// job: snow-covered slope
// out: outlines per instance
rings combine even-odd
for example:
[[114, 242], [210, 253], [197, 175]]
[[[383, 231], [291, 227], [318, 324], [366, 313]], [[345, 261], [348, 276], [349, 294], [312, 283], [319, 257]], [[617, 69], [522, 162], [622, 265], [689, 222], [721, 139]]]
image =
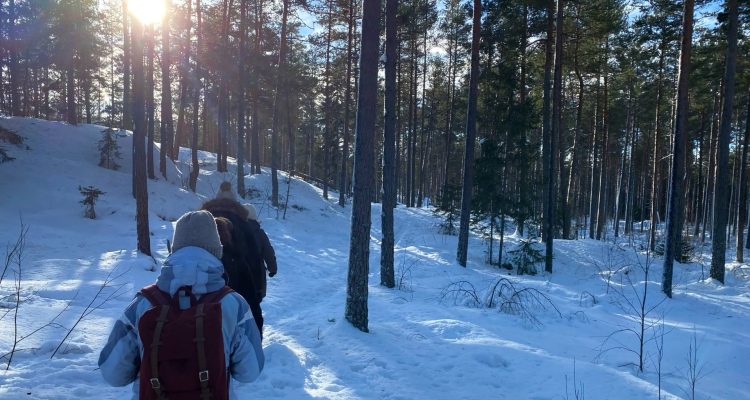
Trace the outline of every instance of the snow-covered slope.
[[[700, 265], [676, 265], [674, 299], [664, 301], [660, 291], [661, 262], [648, 263], [644, 255], [623, 241], [616, 244], [586, 240], [556, 241], [555, 272], [533, 276], [509, 276], [507, 270], [485, 265], [485, 243], [477, 236], [471, 237], [469, 266], [465, 269], [455, 264], [456, 237], [438, 234], [438, 220], [430, 210], [398, 208], [396, 212], [396, 290], [379, 286], [380, 205], [373, 204], [369, 313], [371, 333], [361, 333], [344, 320], [350, 210], [322, 198], [322, 191], [300, 180], [282, 177], [280, 193], [289, 195], [287, 213], [269, 207], [270, 177], [267, 172], [244, 179], [255, 195], [245, 201], [255, 204], [278, 255], [279, 274], [269, 280], [268, 296], [264, 302], [266, 367], [259, 381], [239, 387], [240, 399], [272, 398], [277, 399], [575, 399], [574, 387], [590, 399], [645, 399], [659, 396], [659, 364], [663, 398], [690, 398], [688, 356], [692, 339], [698, 344], [697, 361], [701, 371], [696, 384], [696, 398], [731, 399], [750, 398], [750, 289], [747, 266], [731, 264], [725, 287], [701, 278]], [[213, 154], [200, 153], [203, 166], [196, 195], [182, 188], [188, 164], [169, 165], [168, 178], [149, 181], [150, 219], [154, 259], [137, 254], [135, 250], [135, 203], [131, 195], [130, 134], [120, 137], [123, 169], [115, 172], [98, 167], [97, 143], [103, 128], [15, 118], [0, 120], [0, 125], [25, 137], [22, 147], [1, 143], [16, 160], [0, 165], [0, 249], [17, 238], [21, 220], [29, 228], [22, 263], [17, 331], [14, 327], [14, 272], [8, 272], [0, 285], [0, 357], [11, 350], [15, 336], [20, 339], [9, 370], [0, 374], [0, 399], [121, 399], [130, 396], [130, 388], [108, 388], [97, 371], [97, 358], [110, 327], [139, 288], [156, 280], [155, 264], [166, 258], [173, 220], [214, 194], [221, 180], [236, 181], [233, 173], [217, 173]], [[645, 265], [649, 265], [647, 308], [655, 307], [647, 320], [644, 373], [637, 370], [639, 344], [632, 331], [641, 332], [637, 312], [629, 311], [642, 295]], [[78, 186], [94, 185], [106, 192], [97, 204], [98, 220], [83, 219]], [[521, 295], [493, 301], [493, 308], [478, 307], [474, 298], [484, 304], [492, 287], [508, 289], [512, 284]], [[515, 248], [520, 238], [508, 234], [505, 246]], [[53, 358], [52, 353], [72, 327], [76, 327]], [[530, 315], [511, 313], [521, 301]], [[542, 300], [536, 306], [527, 295]], [[660, 364], [657, 347], [664, 348]], [[97, 295], [106, 279], [112, 281]], [[180, 160], [189, 160], [184, 148]]]

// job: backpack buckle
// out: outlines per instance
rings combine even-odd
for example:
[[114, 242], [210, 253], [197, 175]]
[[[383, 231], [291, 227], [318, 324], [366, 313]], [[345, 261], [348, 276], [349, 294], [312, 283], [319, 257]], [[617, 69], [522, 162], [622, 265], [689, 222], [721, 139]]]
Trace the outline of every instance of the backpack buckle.
[[199, 371], [199, 380], [201, 383], [206, 382], [209, 380], [209, 370]]
[[161, 386], [158, 378], [151, 378], [150, 381], [151, 387], [154, 389], [160, 389]]

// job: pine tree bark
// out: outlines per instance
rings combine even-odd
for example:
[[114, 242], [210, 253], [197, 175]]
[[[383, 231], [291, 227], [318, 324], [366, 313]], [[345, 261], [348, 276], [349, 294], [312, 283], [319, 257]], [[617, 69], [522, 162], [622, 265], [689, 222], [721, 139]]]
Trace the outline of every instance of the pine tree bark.
[[196, 192], [197, 186], [197, 179], [200, 173], [199, 161], [197, 153], [198, 151], [200, 104], [200, 100], [202, 87], [202, 72], [201, 68], [202, 46], [202, 23], [201, 0], [195, 0], [195, 10], [197, 22], [196, 29], [196, 37], [195, 68], [194, 66], [195, 76], [195, 82], [193, 90], [193, 112], [192, 129], [191, 152], [191, 170], [189, 178], [189, 186], [192, 192]]
[[396, 205], [395, 146], [396, 120], [396, 69], [398, 24], [397, 26], [398, 0], [386, 0], [385, 86], [385, 100], [383, 159], [383, 195], [381, 209], [381, 221], [383, 238], [381, 244], [381, 268], [380, 273], [381, 285], [391, 288], [395, 287], [394, 266], [394, 209]]
[[665, 53], [666, 39], [663, 38], [659, 50], [660, 51], [657, 84], [656, 105], [654, 125], [653, 158], [652, 186], [651, 195], [651, 218], [649, 236], [649, 248], [653, 253], [656, 243], [656, 231], [658, 223], [658, 195], [660, 164], [659, 142], [660, 126], [660, 109], [662, 93], [662, 87], [663, 73]]
[[[577, 39], [574, 52], [574, 70], [579, 86], [574, 137], [573, 143], [571, 163], [568, 180], [568, 185], [566, 194], [565, 205], [563, 209], [563, 238], [570, 239], [571, 217], [575, 209], [574, 200], [575, 202], [574, 190], [575, 186], [574, 181], [575, 176], [573, 175], [578, 173], [578, 157], [576, 156], [577, 144], [581, 139], [582, 129], [582, 122], [584, 95], [584, 84], [583, 77], [580, 70], [579, 57], [580, 39]], [[576, 19], [579, 20], [580, 16], [580, 4], [576, 6]], [[581, 37], [580, 28], [576, 28], [576, 38]], [[581, 26], [577, 22], [576, 27]], [[577, 225], [581, 221], [576, 221]]]
[[326, 42], [324, 78], [324, 121], [325, 125], [324, 138], [324, 152], [323, 195], [326, 200], [328, 199], [328, 184], [330, 173], [330, 166], [332, 157], [333, 139], [332, 103], [331, 70], [331, 50], [333, 26], [333, 0], [328, 0], [328, 8]]
[[738, 187], [740, 192], [739, 197], [737, 216], [736, 255], [736, 261], [741, 263], [744, 262], [744, 230], [747, 219], [747, 184], [748, 178], [747, 159], [748, 147], [750, 143], [750, 89], [747, 98], [747, 108], [745, 130], [743, 139], [739, 181]]
[[[261, 89], [258, 69], [253, 70], [254, 84], [251, 90], [251, 107], [253, 111], [251, 131], [252, 136], [251, 141], [251, 152], [252, 170], [253, 174], [261, 174], [260, 143], [260, 134], [259, 105], [259, 94]], [[255, 1], [255, 23], [254, 56], [260, 57], [261, 53], [262, 17], [264, 4], [261, 0]]]
[[11, 100], [11, 112], [13, 116], [21, 116], [21, 107], [20, 94], [18, 90], [18, 79], [19, 75], [18, 66], [18, 47], [16, 33], [17, 30], [16, 21], [17, 14], [15, 0], [9, 0], [8, 11], [8, 39], [10, 43], [10, 48], [8, 52], [9, 56], [9, 80]]
[[358, 105], [355, 135], [354, 183], [352, 207], [352, 213], [345, 316], [354, 326], [364, 332], [368, 332], [368, 283], [372, 188], [374, 164], [374, 138], [377, 107], [377, 83], [381, 0], [363, 0], [362, 39], [360, 62], [360, 75], [358, 93]]
[[615, 238], [619, 237], [619, 227], [621, 206], [620, 208], [623, 186], [623, 182], [625, 178], [625, 168], [628, 151], [630, 143], [632, 112], [632, 88], [629, 88], [628, 93], [628, 97], [625, 126], [625, 145], [624, 145], [620, 161], [620, 165], [615, 196], [614, 225], [614, 236]]
[[163, 19], [161, 28], [162, 38], [161, 71], [162, 84], [161, 89], [161, 99], [160, 134], [161, 138], [160, 155], [160, 172], [163, 178], [167, 179], [167, 166], [166, 159], [168, 154], [172, 154], [174, 135], [171, 82], [170, 73], [171, 60], [170, 33], [170, 24], [171, 1], [165, 0], [165, 15]]
[[148, 191], [147, 191], [145, 138], [147, 131], [145, 113], [145, 84], [143, 62], [143, 25], [138, 21], [134, 19], [133, 28], [133, 75], [134, 79], [133, 86], [133, 108], [135, 128], [133, 137], [134, 143], [134, 165], [136, 209], [137, 246], [139, 251], [146, 255], [151, 256], [148, 211]]
[[239, 44], [239, 57], [237, 81], [237, 179], [236, 190], [240, 197], [244, 198], [246, 193], [244, 182], [245, 174], [244, 170], [245, 156], [245, 137], [246, 133], [245, 126], [245, 90], [247, 47], [247, 4], [249, 0], [240, 0]]
[[463, 169], [463, 184], [461, 206], [460, 228], [457, 252], [457, 260], [461, 266], [466, 267], [468, 251], [469, 225], [472, 199], [473, 183], [474, 147], [475, 141], [477, 101], [479, 66], [479, 51], [482, 13], [481, 0], [474, 0], [471, 54], [471, 62], [468, 99], [466, 133], [465, 155]]
[[[450, 182], [450, 160], [452, 151], [453, 131], [453, 118], [455, 102], [455, 95], [456, 55], [455, 44], [453, 38], [449, 38], [448, 51], [448, 68], [447, 75], [450, 81], [448, 104], [448, 110], [446, 114], [445, 133], [445, 143], [444, 170], [443, 174], [444, 178], [441, 203], [444, 210], [452, 207], [449, 200]], [[524, 49], [525, 51], [525, 42]]]
[[155, 120], [154, 80], [154, 51], [155, 31], [152, 24], [145, 31], [146, 37], [144, 38], [147, 48], [147, 52], [146, 56], [147, 62], [146, 85], [146, 96], [147, 128], [148, 142], [146, 150], [147, 152], [147, 171], [149, 179], [155, 179], [154, 162], [153, 158], [154, 152]]
[[675, 117], [670, 189], [666, 227], [663, 271], [662, 282], [662, 290], [668, 297], [672, 298], [672, 285], [673, 265], [681, 233], [678, 226], [679, 213], [684, 213], [683, 200], [683, 180], [685, 157], [684, 149], [687, 145], [688, 89], [688, 83], [692, 49], [693, 16], [694, 0], [684, 1], [682, 35], [677, 93], [676, 115]]
[[131, 85], [131, 75], [130, 34], [129, 11], [127, 5], [127, 0], [122, 0], [122, 7], [123, 29], [123, 110], [122, 129], [129, 130], [133, 130], [132, 121], [132, 114]]
[[[549, 149], [550, 157], [548, 161], [547, 170], [548, 181], [546, 189], [547, 191], [546, 202], [547, 210], [545, 214], [546, 218], [546, 227], [545, 271], [551, 273], [553, 266], [553, 243], [555, 235], [555, 231], [556, 185], [555, 180], [556, 176], [555, 169], [555, 137], [561, 137], [562, 109], [562, 78], [563, 46], [564, 0], [557, 0], [557, 7], [555, 43], [554, 74], [553, 107], [553, 111], [551, 129], [549, 140], [550, 147]], [[552, 13], [553, 7], [553, 3], [549, 0], [548, 12]], [[546, 88], [549, 90], [549, 83]]]
[[[716, 182], [728, 182], [728, 164], [729, 138], [731, 130], [737, 50], [738, 20], [738, 0], [727, 0], [728, 21], [726, 67], [724, 78], [723, 103], [717, 148]], [[728, 208], [728, 197], [726, 185], [716, 185], [714, 192], [714, 220], [712, 226], [712, 255], [710, 276], [723, 284], [725, 272], [726, 231]]]
[[279, 207], [278, 195], [279, 197], [278, 174], [277, 170], [279, 165], [279, 142], [280, 132], [279, 134], [280, 103], [283, 96], [284, 85], [282, 80], [286, 75], [286, 67], [287, 27], [287, 20], [289, 12], [289, 0], [283, 0], [282, 21], [280, 37], [280, 47], [278, 63], [278, 67], [275, 79], [274, 105], [272, 121], [271, 138], [271, 175], [272, 187], [271, 202], [273, 207]]
[[605, 49], [602, 61], [604, 71], [603, 72], [603, 104], [601, 109], [602, 121], [601, 165], [600, 166], [599, 183], [598, 206], [596, 232], [596, 240], [602, 240], [605, 235], [604, 230], [606, 226], [607, 216], [607, 204], [609, 185], [609, 147], [608, 98], [608, 78], [609, 38], [605, 37]]
[[183, 46], [183, 57], [179, 68], [180, 76], [180, 80], [179, 84], [180, 88], [179, 109], [176, 133], [173, 145], [171, 157], [172, 161], [177, 161], [179, 158], [180, 147], [183, 143], [187, 135], [187, 112], [190, 91], [189, 90], [190, 84], [188, 77], [190, 70], [191, 36], [191, 31], [192, 23], [191, 19], [192, 11], [192, 0], [188, 0], [185, 21], [186, 30], [185, 39]]
[[597, 172], [602, 173], [597, 157], [597, 152], [599, 145], [600, 137], [600, 125], [599, 123], [601, 111], [600, 96], [600, 72], [597, 70], [596, 83], [595, 108], [592, 126], [593, 131], [591, 141], [591, 167], [590, 172], [589, 199], [589, 239], [595, 239], [596, 223], [599, 208], [597, 203], [599, 190], [598, 188], [599, 180], [597, 176]]
[[[72, 57], [71, 56], [70, 64], [66, 71], [66, 114], [67, 122], [71, 125], [77, 125], [77, 113], [75, 99], [75, 69], [73, 65]], [[19, 110], [17, 115], [21, 115]]]
[[356, 22], [354, 16], [355, 2], [352, 0], [348, 1], [348, 22], [347, 45], [347, 65], [344, 100], [344, 127], [342, 155], [339, 180], [339, 199], [338, 204], [344, 208], [347, 189], [347, 166], [349, 155], [349, 133], [351, 84], [354, 31], [354, 27]]

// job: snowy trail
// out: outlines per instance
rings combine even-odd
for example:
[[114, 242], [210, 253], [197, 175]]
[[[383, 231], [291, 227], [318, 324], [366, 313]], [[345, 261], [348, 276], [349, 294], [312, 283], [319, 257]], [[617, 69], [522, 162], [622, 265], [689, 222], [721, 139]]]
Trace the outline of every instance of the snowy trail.
[[[658, 393], [653, 342], [648, 345], [645, 372], [636, 371], [632, 352], [615, 349], [598, 357], [604, 339], [613, 332], [638, 326], [626, 305], [645, 281], [637, 262], [644, 259], [628, 245], [588, 240], [556, 241], [555, 270], [552, 275], [518, 276], [484, 263], [486, 244], [477, 235], [470, 238], [468, 269], [455, 263], [456, 237], [438, 234], [438, 220], [429, 209], [395, 209], [397, 289], [379, 286], [380, 206], [373, 203], [370, 256], [369, 299], [370, 334], [361, 333], [344, 320], [351, 206], [340, 208], [335, 193], [326, 201], [319, 189], [293, 178], [286, 219], [269, 207], [270, 177], [267, 172], [246, 176], [246, 183], [256, 194], [245, 201], [254, 203], [277, 252], [280, 273], [268, 281], [268, 295], [264, 301], [266, 366], [258, 382], [239, 386], [240, 399], [270, 398], [287, 399], [563, 399], [572, 397], [574, 384], [584, 384], [587, 399], [655, 399]], [[0, 165], [0, 246], [17, 238], [19, 213], [30, 228], [24, 263], [18, 332], [22, 337], [47, 323], [70, 303], [54, 324], [21, 341], [9, 372], [0, 372], [0, 399], [121, 399], [130, 397], [130, 388], [111, 388], [105, 384], [96, 368], [98, 355], [111, 326], [138, 289], [156, 280], [153, 259], [135, 253], [134, 203], [130, 191], [130, 157], [123, 156], [121, 171], [108, 171], [97, 166], [96, 144], [102, 127], [90, 126], [71, 127], [60, 123], [14, 118], [0, 120], [0, 125], [22, 132], [30, 149], [10, 148], [15, 161]], [[699, 358], [706, 372], [698, 384], [699, 397], [730, 400], [750, 398], [750, 283], [747, 265], [730, 264], [725, 287], [702, 279], [699, 265], [678, 263], [675, 270], [675, 298], [659, 305], [653, 317], [663, 316], [666, 331], [661, 394], [664, 398], [686, 398], [686, 352], [694, 335], [700, 345]], [[236, 180], [232, 173], [216, 173], [214, 154], [199, 152], [203, 167], [196, 195], [180, 187], [182, 173], [170, 163], [168, 180], [149, 181], [150, 221], [156, 261], [166, 258], [166, 240], [172, 236], [172, 222], [187, 210], [195, 209], [215, 192], [222, 180]], [[472, 305], [468, 296], [445, 296], [446, 289], [458, 281], [471, 284], [482, 301], [490, 286], [504, 277], [519, 288], [534, 288], [549, 298], [561, 314], [550, 308], [533, 310], [540, 325], [514, 315]], [[106, 192], [97, 205], [99, 219], [92, 221], [81, 217], [79, 185], [95, 185]], [[660, 262], [655, 262], [648, 278], [649, 305], [660, 304]], [[10, 349], [13, 335], [12, 312], [0, 320], [0, 357]], [[11, 278], [0, 283], [0, 318], [14, 299]], [[102, 303], [95, 295], [108, 275], [124, 274], [102, 293], [110, 296], [118, 286], [123, 294]], [[92, 300], [100, 306], [80, 322], [56, 356], [49, 357]], [[614, 345], [629, 349], [638, 347], [632, 336], [617, 336]], [[506, 249], [517, 246], [520, 238], [506, 233]], [[130, 135], [118, 138], [123, 149], [130, 148]], [[286, 194], [286, 179], [282, 172], [279, 192]]]

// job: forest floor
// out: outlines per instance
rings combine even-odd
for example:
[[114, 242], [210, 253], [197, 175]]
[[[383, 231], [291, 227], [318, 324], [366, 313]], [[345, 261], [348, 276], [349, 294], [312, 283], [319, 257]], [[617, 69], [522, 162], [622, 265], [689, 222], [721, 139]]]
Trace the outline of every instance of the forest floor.
[[[643, 250], [643, 237], [614, 240], [555, 240], [554, 272], [522, 276], [486, 263], [486, 240], [472, 234], [467, 269], [454, 262], [457, 237], [439, 234], [440, 219], [429, 209], [397, 207], [395, 217], [397, 289], [380, 287], [380, 206], [373, 203], [368, 307], [370, 333], [361, 333], [344, 319], [351, 207], [339, 208], [335, 192], [327, 201], [319, 188], [281, 174], [280, 193], [289, 195], [287, 212], [269, 207], [270, 177], [266, 169], [262, 174], [244, 177], [253, 195], [245, 201], [255, 204], [278, 256], [279, 274], [269, 280], [268, 295], [263, 303], [266, 324], [264, 343], [266, 366], [256, 383], [237, 385], [239, 399], [646, 399], [650, 398], [749, 399], [750, 391], [750, 265], [729, 262], [725, 286], [707, 278], [707, 247], [698, 250], [697, 262], [675, 265], [673, 300], [661, 294], [661, 258], [651, 259]], [[237, 181], [233, 173], [216, 173], [214, 154], [200, 152], [202, 166], [197, 195], [185, 189], [188, 164], [169, 164], [168, 179], [149, 180], [149, 208], [153, 259], [135, 251], [135, 203], [131, 193], [131, 135], [121, 134], [122, 168], [115, 172], [97, 166], [102, 127], [87, 125], [72, 127], [60, 123], [15, 118], [0, 120], [0, 125], [23, 136], [23, 145], [0, 143], [15, 160], [0, 165], [0, 249], [16, 242], [22, 223], [28, 228], [21, 263], [19, 304], [16, 308], [17, 265], [12, 262], [0, 285], [0, 399], [120, 399], [129, 397], [132, 389], [108, 387], [97, 370], [97, 358], [112, 325], [139, 289], [155, 280], [176, 220], [185, 211], [196, 209], [216, 192], [221, 180]], [[79, 186], [93, 185], [106, 192], [96, 204], [97, 220], [84, 219]], [[522, 237], [507, 231], [506, 250], [518, 248]], [[189, 151], [183, 148], [180, 160], [189, 160]], [[642, 353], [638, 336], [645, 338]], [[158, 176], [158, 150], [154, 156]]]

